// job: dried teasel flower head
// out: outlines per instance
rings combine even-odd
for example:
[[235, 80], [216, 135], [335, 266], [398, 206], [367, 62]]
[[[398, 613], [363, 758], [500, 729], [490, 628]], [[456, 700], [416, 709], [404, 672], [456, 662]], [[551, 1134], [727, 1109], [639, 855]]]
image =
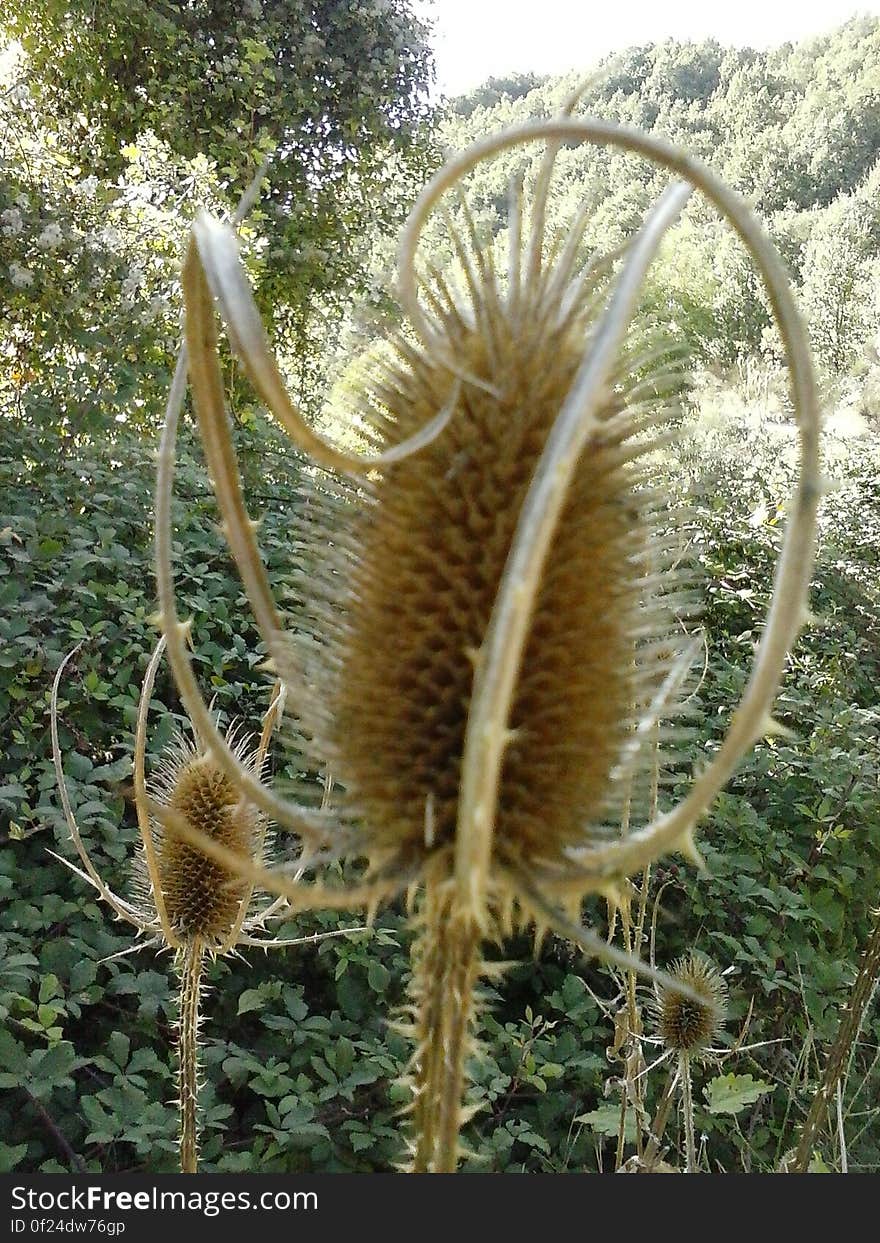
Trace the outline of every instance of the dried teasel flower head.
[[[119, 916], [135, 926], [142, 935], [179, 953], [193, 946], [210, 955], [224, 954], [240, 944], [269, 945], [252, 934], [265, 930], [266, 915], [275, 915], [284, 904], [276, 901], [268, 910], [264, 895], [256, 896], [253, 883], [243, 880], [237, 868], [222, 865], [192, 844], [186, 835], [193, 830], [230, 851], [234, 859], [263, 865], [270, 843], [267, 818], [243, 798], [214, 760], [209, 749], [195, 732], [192, 740], [180, 731], [162, 753], [149, 782], [145, 772], [148, 711], [157, 670], [165, 648], [164, 637], [157, 644], [146, 671], [140, 697], [134, 748], [134, 792], [140, 840], [132, 865], [132, 898], [117, 897], [103, 882], [86, 850], [67, 793], [57, 727], [57, 698], [62, 674], [78, 648], [67, 656], [57, 671], [52, 697], [52, 740], [58, 786], [70, 835], [85, 870], [74, 869], [95, 888]], [[248, 770], [262, 776], [271, 735], [282, 711], [283, 693], [277, 686], [256, 747], [235, 725], [228, 730], [223, 741]]]
[[[274, 853], [268, 818], [243, 799], [198, 733], [178, 733], [162, 753], [148, 781], [145, 773], [147, 717], [157, 669], [165, 648], [164, 637], [157, 644], [146, 671], [140, 697], [134, 751], [134, 796], [140, 839], [131, 869], [132, 895], [124, 898], [114, 893], [101, 877], [84, 843], [67, 791], [58, 731], [58, 696], [63, 673], [81, 645], [71, 651], [59, 665], [51, 695], [51, 735], [58, 789], [70, 836], [83, 868], [55, 856], [91, 885], [119, 917], [148, 939], [142, 944], [164, 946], [179, 956], [192, 947], [212, 957], [247, 947], [268, 949], [298, 945], [336, 932], [312, 938], [280, 939], [266, 936], [269, 922], [289, 912], [283, 897], [272, 901], [249, 880], [242, 877], [242, 869], [264, 866]], [[242, 766], [260, 776], [265, 768], [270, 740], [283, 711], [284, 692], [277, 683], [256, 746], [235, 724], [221, 737]], [[209, 853], [212, 843], [226, 853], [226, 861], [218, 861]], [[208, 850], [198, 849], [197, 840], [205, 841]]]
[[[501, 291], [487, 255], [467, 233], [452, 236], [471, 277], [462, 296], [437, 274], [424, 288], [437, 312], [429, 342], [414, 344], [401, 332], [391, 339], [383, 368], [367, 385], [357, 410], [376, 447], [385, 452], [415, 435], [439, 408], [452, 407], [448, 427], [431, 444], [363, 484], [346, 507], [317, 485], [309, 507], [310, 564], [299, 579], [310, 633], [306, 642], [292, 641], [297, 710], [315, 761], [327, 762], [344, 791], [344, 811], [361, 828], [361, 847], [373, 871], [421, 872], [439, 853], [452, 865], [468, 719], [481, 652], [527, 493], [552, 427], [566, 402], [607, 295], [601, 266], [586, 271], [571, 240], [556, 261]], [[493, 846], [496, 863], [523, 875], [570, 866], [570, 852], [601, 839], [618, 772], [632, 750], [642, 715], [660, 693], [672, 663], [682, 654], [680, 546], [642, 472], [643, 459], [654, 450], [669, 421], [676, 370], [643, 341], [624, 346], [596, 415], [596, 435], [577, 463], [536, 597], [505, 737]], [[314, 573], [320, 555], [328, 572]]]
[[[206, 957], [238, 952], [244, 946], [271, 949], [295, 946], [360, 929], [348, 929], [286, 940], [267, 936], [267, 920], [281, 916], [288, 906], [282, 897], [268, 903], [240, 873], [240, 864], [263, 865], [268, 846], [266, 817], [243, 800], [228, 776], [216, 766], [207, 747], [180, 734], [164, 752], [149, 784], [145, 777], [147, 716], [157, 668], [165, 646], [164, 638], [158, 642], [145, 674], [138, 712], [134, 760], [134, 790], [141, 844], [132, 865], [133, 895], [121, 897], [109, 887], [92, 861], [77, 823], [65, 781], [58, 729], [58, 697], [62, 674], [78, 648], [67, 655], [57, 670], [51, 694], [51, 738], [58, 789], [67, 825], [82, 868], [55, 856], [96, 890], [119, 918], [130, 925], [146, 940], [134, 942], [122, 955], [148, 945], [172, 950], [179, 979], [177, 1038], [181, 1170], [189, 1174], [198, 1168], [198, 1128], [199, 1062], [202, 980]], [[265, 717], [259, 744], [252, 749], [248, 738], [232, 728], [223, 741], [246, 769], [261, 776], [271, 735], [283, 705], [282, 688], [278, 687]], [[226, 863], [217, 861], [188, 839], [193, 832], [230, 853]]]
[[[701, 1053], [709, 1047], [722, 1028], [726, 1014], [727, 987], [718, 970], [710, 960], [696, 950], [691, 950], [688, 954], [676, 960], [670, 969], [670, 982], [657, 987], [653, 1009], [657, 1034], [666, 1049], [676, 1053], [692, 1055]], [[675, 984], [684, 985], [687, 991], [677, 988]]]
[[[227, 776], [196, 742], [179, 734], [162, 755], [147, 790], [157, 804], [177, 814], [188, 825], [244, 857], [264, 862], [267, 854], [266, 819], [241, 797]], [[151, 827], [158, 880], [169, 925], [181, 942], [197, 938], [210, 950], [225, 945], [251, 895], [250, 884], [185, 839], [158, 816], [152, 816]], [[259, 773], [265, 764], [259, 747], [252, 747], [249, 739], [231, 728], [227, 735], [232, 751], [250, 770]], [[149, 875], [143, 851], [135, 861], [141, 892], [145, 898], [149, 889]]]
[[[784, 270], [748, 208], [703, 166], [661, 140], [594, 120], [564, 116], [497, 134], [449, 161], [419, 196], [401, 241], [399, 294], [410, 326], [394, 333], [357, 406], [372, 452], [347, 454], [314, 432], [291, 401], [261, 323], [231, 230], [206, 216], [196, 222], [184, 270], [186, 337], [169, 399], [157, 478], [156, 561], [163, 629], [181, 696], [217, 763], [254, 806], [303, 837], [314, 859], [343, 854], [368, 860], [366, 880], [357, 886], [303, 885], [254, 865], [242, 873], [302, 906], [372, 905], [411, 886], [424, 887], [413, 997], [416, 1169], [447, 1170], [455, 1167], [462, 1078], [482, 941], [516, 922], [540, 921], [610, 959], [616, 951], [566, 916], [587, 892], [606, 892], [672, 849], [696, 860], [695, 826], [747, 747], [776, 727], [769, 714], [788, 649], [805, 620], [818, 497], [818, 409], [810, 355]], [[763, 276], [791, 368], [803, 463], [767, 626], [746, 691], [721, 747], [678, 806], [623, 834], [609, 833], [609, 817], [661, 722], [674, 715], [693, 648], [674, 639], [679, 619], [674, 545], [641, 469], [668, 420], [669, 381], [636, 321], [646, 269], [694, 186], [700, 188], [739, 232]], [[170, 517], [175, 437], [188, 376], [224, 528], [259, 628], [300, 724], [303, 745], [339, 782], [344, 800], [333, 816], [280, 797], [240, 763], [214, 727], [192, 669], [175, 603]], [[290, 534], [300, 560], [298, 636], [291, 636], [276, 605], [247, 513], [230, 436], [217, 351], [217, 308], [254, 387], [294, 442], [323, 470]], [[659, 163], [682, 177], [660, 197], [609, 280], [609, 264], [584, 262], [581, 247], [585, 213], [555, 245], [544, 226], [555, 154], [566, 141], [609, 143]], [[460, 282], [415, 261], [424, 222], [473, 167], [498, 151], [536, 140], [548, 143], [527, 214], [519, 187], [513, 192], [505, 276], [463, 209], [448, 235]], [[240, 857], [200, 836], [205, 851], [234, 869]]]
[[[533, 900], [535, 888], [562, 896], [602, 889], [672, 848], [695, 857], [694, 825], [746, 746], [775, 727], [768, 713], [788, 645], [803, 623], [818, 493], [816, 395], [801, 325], [777, 260], [744, 206], [704, 168], [657, 139], [565, 116], [488, 139], [446, 166], [416, 204], [401, 247], [401, 296], [416, 334], [395, 333], [390, 356], [367, 386], [358, 410], [379, 452], [361, 456], [343, 453], [314, 432], [291, 403], [265, 336], [230, 230], [206, 217], [197, 222], [184, 274], [189, 352], [177, 369], [160, 460], [157, 518], [157, 561], [162, 617], [172, 663], [186, 706], [220, 764], [256, 806], [325, 851], [339, 845], [368, 857], [379, 897], [411, 882], [438, 852], [446, 852], [462, 899], [485, 925], [495, 889]], [[726, 213], [759, 262], [792, 366], [804, 464], [768, 627], [745, 698], [715, 759], [680, 806], [625, 840], [603, 841], [601, 828], [615, 774], [626, 771], [646, 734], [674, 701], [684, 655], [668, 660], [671, 617], [664, 558], [672, 553], [637, 469], [664, 415], [662, 385], [636, 389], [639, 332], [628, 330], [648, 264], [688, 194], [681, 184], [669, 188], [630, 247], [610, 289], [579, 258], [581, 219], [555, 249], [543, 237], [547, 187], [556, 150], [566, 138], [615, 143], [682, 172]], [[202, 435], [228, 537], [257, 621], [315, 753], [334, 766], [357, 830], [340, 837], [328, 820], [271, 793], [240, 764], [213, 728], [182, 641], [174, 600], [168, 514], [174, 437], [188, 364]], [[318, 484], [307, 517], [292, 525], [292, 543], [321, 550], [304, 568], [301, 591], [312, 616], [312, 643], [289, 642], [246, 513], [229, 437], [216, 354], [215, 299], [256, 388], [287, 431], [323, 467], [361, 480], [347, 508], [342, 483]], [[440, 273], [417, 274], [415, 252], [424, 220], [467, 171], [492, 152], [537, 138], [551, 143], [524, 237], [521, 199], [514, 195], [506, 282], [467, 221], [450, 235], [464, 278], [459, 292]], [[322, 489], [338, 493], [326, 506], [325, 541], [319, 540]]]

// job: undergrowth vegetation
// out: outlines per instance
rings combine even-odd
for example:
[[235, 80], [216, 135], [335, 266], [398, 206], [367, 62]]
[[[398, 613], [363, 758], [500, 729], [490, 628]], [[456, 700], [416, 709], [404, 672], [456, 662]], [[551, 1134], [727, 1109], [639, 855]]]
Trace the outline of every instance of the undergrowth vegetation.
[[[37, 441], [29, 450], [18, 435], [2, 446], [0, 718], [10, 742], [2, 757], [2, 968], [2, 1165], [22, 1169], [174, 1170], [176, 1159], [171, 1042], [175, 1001], [170, 962], [145, 949], [108, 962], [131, 938], [46, 850], [69, 855], [67, 832], [55, 795], [48, 735], [50, 678], [66, 650], [86, 638], [64, 690], [62, 744], [71, 798], [94, 857], [118, 892], [124, 886], [136, 833], [130, 779], [136, 701], [151, 648], [154, 604], [148, 540], [152, 456], [142, 442], [118, 444], [112, 460], [97, 452], [49, 456]], [[825, 503], [811, 626], [792, 659], [777, 712], [794, 736], [760, 742], [713, 807], [703, 839], [707, 875], [672, 860], [656, 867], [650, 901], [656, 908], [656, 961], [665, 965], [695, 945], [724, 972], [729, 1014], [717, 1047], [752, 1046], [694, 1070], [697, 1135], [708, 1168], [770, 1170], [792, 1144], [816, 1085], [823, 1049], [834, 1036], [876, 900], [880, 862], [876, 772], [880, 763], [877, 566], [880, 539], [880, 464], [869, 438], [832, 442], [838, 488]], [[375, 931], [264, 957], [257, 949], [209, 969], [205, 1027], [202, 1168], [234, 1170], [387, 1170], [402, 1158], [399, 1116], [407, 1042], [388, 1027], [386, 1016], [406, 995], [409, 941], [399, 906], [380, 913]], [[473, 1169], [555, 1171], [613, 1167], [620, 1116], [615, 1020], [622, 998], [614, 976], [553, 937], [535, 955], [524, 937], [504, 947], [512, 966], [490, 989], [492, 1004], [478, 1020], [483, 1053], [473, 1064], [474, 1091], [483, 1106], [466, 1129]], [[746, 425], [717, 420], [718, 406], [742, 400], [742, 388], [715, 380], [696, 416], [690, 489], [696, 546], [710, 588], [701, 603], [710, 659], [700, 694], [702, 748], [711, 752], [746, 676], [778, 544], [789, 432], [770, 411]], [[258, 720], [267, 693], [256, 636], [241, 628], [240, 590], [217, 529], [205, 473], [188, 452], [181, 464], [178, 538], [191, 555], [180, 596], [193, 615], [197, 665], [224, 713]], [[258, 443], [262, 468], [248, 479], [270, 570], [284, 579], [285, 528], [299, 471], [261, 425], [236, 431], [246, 474]], [[869, 1018], [848, 1077], [844, 1101], [850, 1169], [876, 1169], [877, 1025]], [[154, 760], [182, 719], [172, 682], [159, 670], [149, 746]], [[291, 936], [338, 926], [343, 915], [299, 916], [277, 932]], [[316, 787], [320, 774], [277, 769], [279, 779]], [[664, 1071], [647, 1075], [649, 1112], [660, 1096]], [[836, 1141], [821, 1144], [822, 1162], [835, 1166]], [[665, 1138], [677, 1148], [675, 1117]]]

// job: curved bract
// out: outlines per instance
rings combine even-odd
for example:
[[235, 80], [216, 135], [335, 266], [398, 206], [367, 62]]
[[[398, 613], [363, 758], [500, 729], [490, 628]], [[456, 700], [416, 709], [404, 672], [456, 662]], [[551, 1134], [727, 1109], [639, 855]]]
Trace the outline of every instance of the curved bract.
[[[229, 231], [204, 217], [195, 226], [184, 275], [190, 377], [205, 449], [231, 550], [265, 642], [316, 766], [329, 765], [342, 792], [335, 817], [291, 802], [265, 786], [220, 737], [194, 676], [176, 610], [170, 554], [170, 509], [175, 433], [184, 391], [183, 352], [169, 402], [157, 491], [157, 566], [161, 613], [171, 662], [189, 713], [219, 768], [252, 805], [302, 836], [309, 850], [367, 860], [366, 878], [345, 892], [280, 876], [251, 859], [240, 873], [302, 906], [368, 905], [419, 882], [413, 1002], [414, 1169], [450, 1170], [457, 1161], [463, 1074], [483, 941], [529, 921], [551, 926], [595, 952], [598, 940], [571, 918], [588, 892], [614, 893], [660, 854], [677, 849], [697, 861], [694, 826], [749, 745], [775, 727], [769, 714], [789, 648], [805, 619], [818, 497], [818, 407], [809, 350], [781, 263], [748, 207], [707, 169], [661, 140], [601, 122], [571, 118], [572, 100], [561, 117], [498, 134], [450, 161], [424, 189], [404, 230], [399, 254], [401, 302], [411, 325], [395, 331], [355, 410], [376, 451], [358, 460], [310, 432], [285, 391]], [[681, 559], [663, 497], [649, 489], [651, 459], [670, 431], [680, 370], [636, 313], [648, 267], [695, 186], [706, 195], [739, 233], [763, 278], [788, 358], [801, 448], [801, 468], [767, 622], [748, 685], [718, 753], [679, 806], [623, 836], [610, 830], [649, 740], [678, 712], [694, 646], [675, 568]], [[291, 543], [301, 551], [296, 584], [303, 603], [294, 633], [285, 633], [246, 510], [224, 407], [211, 293], [257, 391], [297, 446], [323, 468], [310, 491], [308, 522], [292, 521]], [[555, 247], [545, 244], [546, 202], [556, 151], [571, 140], [609, 143], [654, 161], [677, 175], [622, 254], [604, 260], [582, 254], [583, 212]], [[463, 227], [449, 226], [454, 272], [417, 271], [416, 254], [424, 222], [475, 165], [508, 147], [538, 140], [548, 143], [527, 216], [522, 186], [513, 189], [506, 272], [500, 276], [491, 246], [480, 244], [466, 204], [459, 204]], [[234, 854], [189, 828], [183, 835], [231, 869]]]

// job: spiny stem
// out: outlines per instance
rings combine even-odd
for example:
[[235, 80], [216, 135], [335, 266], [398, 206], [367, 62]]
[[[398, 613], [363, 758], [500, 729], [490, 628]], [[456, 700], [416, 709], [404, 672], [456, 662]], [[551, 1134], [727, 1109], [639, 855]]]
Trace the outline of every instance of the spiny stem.
[[[640, 1112], [641, 1096], [638, 1069], [640, 1049], [640, 1018], [636, 993], [636, 976], [632, 970], [625, 972], [624, 980], [626, 1020], [626, 1037], [620, 1050], [620, 1055], [624, 1063], [624, 1074], [621, 1080], [621, 1110], [614, 1170], [619, 1170], [623, 1163], [626, 1137], [626, 1119], [630, 1102], [632, 1102], [636, 1116], [637, 1154], [641, 1157], [641, 1139]], [[632, 935], [629, 902], [625, 902], [621, 909], [621, 935], [625, 952], [629, 955], [633, 953]], [[625, 820], [629, 810], [627, 801]]]
[[143, 856], [149, 878], [153, 901], [164, 939], [175, 950], [180, 947], [180, 942], [169, 921], [162, 888], [156, 851], [147, 803], [147, 790], [145, 770], [147, 723], [151, 697], [157, 671], [167, 640], [162, 636], [154, 649], [145, 674], [138, 706], [133, 765], [133, 775], [136, 811], [143, 848]]
[[838, 1127], [838, 1135], [840, 1154], [840, 1172], [844, 1174], [848, 1172], [848, 1161], [845, 1132], [843, 1108], [843, 1084], [842, 1080], [838, 1080], [836, 1091], [837, 1119]]
[[[636, 1117], [636, 1152], [639, 1159], [643, 1159], [642, 1127], [641, 1122], [644, 1112], [645, 1075], [640, 1074], [642, 1023], [636, 988], [637, 980], [635, 971], [631, 969], [625, 973], [625, 987], [628, 1035], [625, 1049], [625, 1075], [623, 1083], [621, 1119], [615, 1168], [619, 1169], [623, 1163], [627, 1106], [631, 1099]], [[644, 935], [650, 877], [650, 864], [645, 867], [639, 892], [637, 915], [633, 926], [629, 901], [625, 903], [621, 912], [621, 929], [625, 952], [639, 957]], [[650, 817], [652, 821], [657, 815], [659, 784], [659, 744], [656, 725], [655, 734], [651, 788]], [[621, 837], [628, 832], [631, 806], [629, 791], [625, 803]]]
[[663, 1138], [667, 1124], [670, 1110], [679, 1076], [678, 1065], [674, 1061], [670, 1068], [651, 1128], [649, 1141], [646, 1147], [643, 1159], [643, 1171], [650, 1173], [659, 1156]]
[[198, 1093], [198, 1034], [200, 1010], [201, 979], [204, 959], [203, 945], [197, 937], [183, 948], [180, 966], [178, 1073], [180, 1133], [180, 1164], [182, 1173], [196, 1173], [198, 1166], [198, 1126], [197, 1115]]
[[[623, 1163], [623, 1157], [625, 1145], [626, 1129], [626, 1121], [628, 1110], [628, 1090], [625, 1083], [621, 1090], [621, 1107], [618, 1131], [617, 1146], [615, 1158], [615, 1172], [618, 1171]], [[638, 1129], [638, 1118], [637, 1120], [637, 1131]]]
[[454, 1173], [459, 1159], [459, 1135], [465, 1116], [462, 1105], [466, 1060], [469, 1052], [474, 1011], [474, 990], [481, 971], [480, 930], [470, 915], [458, 911], [452, 883], [438, 874], [428, 878], [420, 920], [420, 933], [414, 952], [413, 994], [416, 1008], [415, 1021], [416, 1050], [413, 1067], [415, 1149], [413, 1173]]
[[852, 991], [847, 1009], [841, 1021], [835, 1041], [829, 1053], [821, 1085], [815, 1095], [806, 1121], [803, 1128], [791, 1172], [807, 1173], [816, 1138], [835, 1092], [837, 1085], [846, 1069], [880, 976], [880, 908], [874, 915], [874, 925]]
[[686, 1173], [696, 1173], [696, 1157], [690, 1056], [687, 1052], [682, 1051], [679, 1056], [681, 1080], [682, 1109], [684, 1120], [686, 1151]]

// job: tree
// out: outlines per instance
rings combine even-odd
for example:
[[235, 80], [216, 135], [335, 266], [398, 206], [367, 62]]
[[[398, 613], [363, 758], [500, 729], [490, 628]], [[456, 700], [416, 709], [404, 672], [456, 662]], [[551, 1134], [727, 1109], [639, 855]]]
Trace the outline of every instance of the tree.
[[300, 399], [316, 404], [327, 336], [358, 288], [374, 239], [398, 225], [432, 157], [419, 126], [427, 115], [426, 90], [431, 70], [424, 28], [412, 15], [409, 0], [327, 0], [307, 5], [281, 0], [139, 4], [9, 0], [0, 39], [18, 40], [18, 62], [0, 101], [0, 199], [11, 215], [0, 223], [0, 278], [9, 319], [0, 329], [0, 349], [13, 356], [12, 407], [50, 429], [112, 430], [115, 421], [148, 422], [156, 415], [176, 337], [176, 280], [185, 230], [199, 205], [219, 212], [235, 201], [270, 152], [276, 156], [252, 221], [250, 257], [262, 308], [297, 366]]
[[857, 350], [878, 327], [876, 287], [877, 269], [876, 246], [871, 246], [871, 227], [877, 228], [877, 212], [858, 196], [847, 196], [840, 199], [823, 213], [806, 246], [804, 253], [802, 303], [810, 325], [814, 346], [822, 359], [834, 372], [840, 372], [852, 361]]
[[363, 235], [394, 225], [423, 170], [424, 152], [417, 129], [428, 114], [426, 95], [431, 69], [425, 27], [413, 16], [410, 0], [315, 0], [307, 5], [288, 0], [197, 0], [185, 5], [168, 0], [153, 0], [133, 6], [125, 0], [96, 5], [87, 0], [10, 0], [6, 7], [7, 34], [20, 40], [27, 54], [28, 84], [40, 113], [69, 122], [70, 153], [86, 173], [111, 182], [125, 169], [125, 149], [149, 131], [185, 162], [201, 155], [211, 162], [234, 200], [270, 152], [277, 156], [265, 197], [265, 227], [276, 276], [265, 275], [260, 292], [265, 309], [300, 320], [313, 294], [339, 290], [352, 282], [364, 259]]
[[0, 90], [0, 330], [0, 415], [31, 441], [35, 428], [52, 456], [70, 450], [75, 436], [100, 434], [103, 440], [155, 421], [167, 389], [169, 365], [177, 346], [179, 313], [176, 288], [181, 246], [189, 217], [200, 203], [218, 212], [224, 204], [214, 169], [203, 156], [183, 162], [151, 134], [124, 149], [122, 169], [113, 184], [84, 173], [69, 153], [69, 125], [41, 117], [24, 77], [26, 60], [11, 64], [12, 85]]

